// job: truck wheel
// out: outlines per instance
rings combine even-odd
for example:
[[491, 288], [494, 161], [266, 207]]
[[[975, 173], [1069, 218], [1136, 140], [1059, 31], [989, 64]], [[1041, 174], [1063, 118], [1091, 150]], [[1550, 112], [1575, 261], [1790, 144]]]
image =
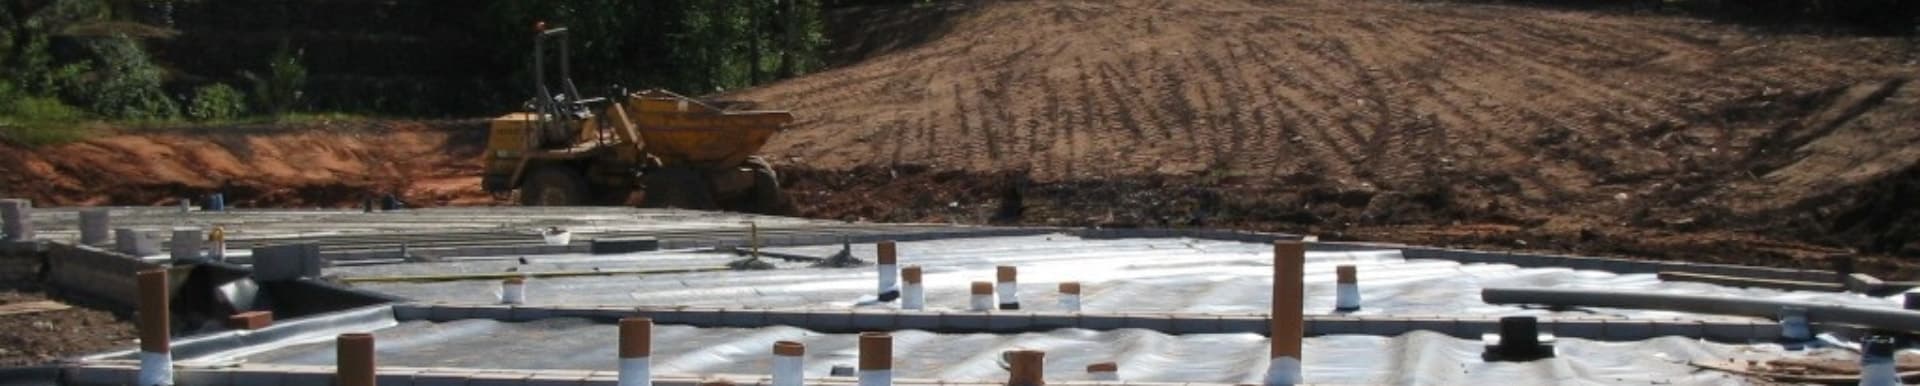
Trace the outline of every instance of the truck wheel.
[[559, 165], [547, 165], [538, 167], [526, 177], [520, 191], [520, 203], [524, 206], [575, 206], [584, 204], [588, 197], [588, 184], [584, 177], [577, 172]]
[[642, 207], [661, 208], [669, 207], [700, 210], [710, 210], [718, 208], [706, 179], [697, 171], [684, 168], [672, 167], [650, 171], [643, 176], [645, 186], [643, 193]]
[[790, 199], [780, 187], [776, 172], [767, 164], [756, 157], [746, 165], [752, 171], [754, 182], [748, 193], [746, 210], [752, 213], [774, 215], [789, 215], [793, 210]]

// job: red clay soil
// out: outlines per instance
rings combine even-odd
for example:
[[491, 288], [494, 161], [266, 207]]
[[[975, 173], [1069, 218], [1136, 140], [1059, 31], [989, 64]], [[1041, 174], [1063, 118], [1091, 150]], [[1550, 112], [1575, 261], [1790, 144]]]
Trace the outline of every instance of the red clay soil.
[[224, 127], [147, 131], [106, 136], [77, 143], [31, 149], [0, 145], [0, 181], [7, 196], [31, 198], [40, 206], [101, 205], [173, 205], [186, 196], [198, 200], [211, 192], [223, 192], [228, 204], [243, 207], [335, 207], [360, 205], [365, 199], [396, 193], [411, 204], [427, 206], [485, 204], [492, 200], [478, 189], [481, 151], [486, 133], [480, 121], [352, 121], [311, 123], [273, 127]]
[[[1050, 1], [941, 3], [927, 8], [878, 8], [837, 15], [884, 18], [831, 51], [842, 67], [720, 97], [794, 111], [798, 122], [766, 148], [805, 216], [853, 220], [1112, 226], [1217, 226], [1310, 233], [1333, 238], [1826, 268], [1828, 255], [1863, 255], [1860, 269], [1906, 279], [1920, 251], [1920, 90], [1920, 46], [1910, 39], [1768, 33], [1695, 19], [1502, 6], [1370, 0], [1151, 0]], [[339, 123], [279, 128], [225, 128], [128, 134], [39, 149], [0, 147], [0, 195], [32, 198], [44, 205], [157, 204], [221, 189], [239, 206], [353, 206], [372, 195], [396, 192], [417, 206], [497, 204], [477, 188], [484, 129], [476, 121]]]

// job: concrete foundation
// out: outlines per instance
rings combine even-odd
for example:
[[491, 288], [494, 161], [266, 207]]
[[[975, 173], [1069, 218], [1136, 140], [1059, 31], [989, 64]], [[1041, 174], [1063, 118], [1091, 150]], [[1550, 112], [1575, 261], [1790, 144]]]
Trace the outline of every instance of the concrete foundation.
[[0, 200], [0, 219], [3, 224], [0, 228], [0, 232], [5, 234], [0, 237], [0, 241], [21, 241], [32, 240], [35, 236], [31, 222], [32, 208], [30, 201], [19, 199]]

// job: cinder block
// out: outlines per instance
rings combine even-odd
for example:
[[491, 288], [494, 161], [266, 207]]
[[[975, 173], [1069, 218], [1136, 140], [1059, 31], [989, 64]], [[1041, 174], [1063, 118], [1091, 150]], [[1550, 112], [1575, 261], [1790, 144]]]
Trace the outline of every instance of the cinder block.
[[571, 374], [549, 371], [542, 371], [526, 379], [526, 386], [584, 386], [587, 374]]
[[525, 373], [481, 373], [469, 378], [467, 386], [524, 386], [527, 380], [532, 375]]
[[1689, 320], [1668, 320], [1653, 323], [1654, 327], [1654, 334], [1657, 336], [1677, 336], [1693, 338], [1701, 338], [1705, 334], [1704, 330], [1704, 326], [1701, 322]]
[[997, 332], [1022, 332], [1031, 330], [1033, 323], [1033, 313], [1015, 311], [1005, 312], [999, 311], [989, 312], [988, 323], [988, 329]]
[[754, 328], [768, 326], [767, 311], [760, 309], [728, 309], [720, 317], [719, 325], [727, 327]]
[[380, 386], [409, 386], [413, 385], [414, 377], [421, 370], [411, 368], [401, 369], [376, 368], [376, 384]]
[[480, 305], [476, 306], [468, 306], [467, 318], [472, 319], [488, 319], [500, 321], [508, 321], [512, 320], [512, 307], [504, 305]]
[[432, 306], [429, 312], [429, 320], [437, 322], [445, 322], [470, 318], [469, 307], [452, 305], [437, 304]]
[[[285, 375], [278, 370], [251, 368], [244, 366], [229, 372], [230, 381], [235, 385], [280, 385]], [[131, 384], [131, 378], [127, 383]]]
[[975, 312], [953, 311], [953, 312], [941, 312], [941, 329], [947, 331], [962, 331], [966, 332], [981, 331], [988, 331], [991, 326], [990, 316], [986, 313], [980, 312]]
[[1163, 314], [1125, 314], [1123, 321], [1123, 328], [1130, 328], [1151, 330], [1171, 334], [1174, 330], [1173, 326], [1174, 322], [1173, 318], [1169, 315]]
[[904, 330], [938, 331], [943, 328], [942, 314], [937, 312], [915, 311], [902, 311], [896, 315], [896, 322], [897, 329]]
[[1307, 316], [1303, 330], [1304, 335], [1308, 336], [1365, 334], [1362, 322], [1356, 318], [1345, 316], [1315, 316]]
[[789, 311], [771, 310], [764, 313], [767, 325], [773, 325], [797, 327], [804, 328], [807, 324], [808, 313], [803, 311]]
[[853, 313], [850, 311], [828, 310], [818, 310], [809, 313], [806, 318], [806, 326], [802, 328], [824, 331], [858, 331], [853, 324]]
[[1607, 320], [1604, 325], [1605, 340], [1618, 341], [1631, 341], [1648, 339], [1656, 334], [1652, 323], [1642, 320], [1631, 320], [1621, 319], [1619, 320]]
[[333, 386], [335, 374], [327, 371], [321, 371], [314, 369], [290, 369], [284, 372], [284, 376], [281, 381], [280, 385], [289, 386]]
[[1047, 331], [1065, 328], [1075, 328], [1079, 327], [1078, 313], [1047, 312], [1033, 312], [1032, 329], [1039, 331]]
[[898, 328], [897, 321], [897, 315], [893, 312], [875, 312], [857, 311], [852, 313], [852, 318], [851, 325], [856, 329], [863, 331], [890, 331]]
[[519, 322], [533, 321], [545, 319], [553, 317], [553, 310], [542, 307], [533, 307], [515, 306], [511, 307], [509, 320]]
[[1782, 329], [1779, 323], [1767, 321], [1757, 321], [1751, 323], [1753, 329], [1753, 333], [1756, 340], [1776, 340], [1782, 335]]
[[436, 368], [423, 371], [415, 376], [413, 382], [414, 386], [469, 386], [468, 381], [480, 372], [476, 371], [446, 368]]
[[1560, 318], [1552, 320], [1552, 333], [1560, 337], [1600, 340], [1605, 338], [1605, 323], [1604, 319], [1584, 318]]
[[1224, 333], [1251, 333], [1263, 335], [1269, 334], [1271, 328], [1269, 319], [1265, 316], [1234, 315], [1220, 317], [1220, 330]]
[[1176, 334], [1212, 334], [1221, 332], [1221, 325], [1219, 317], [1211, 315], [1189, 315], [1177, 318], [1172, 318], [1169, 333]]
[[1458, 337], [1464, 338], [1469, 336], [1464, 334], [1459, 334], [1457, 330], [1458, 324], [1453, 318], [1434, 316], [1415, 316], [1405, 318], [1407, 324], [1406, 328], [1408, 332], [1415, 331], [1426, 331]]
[[1773, 337], [1757, 335], [1754, 324], [1746, 321], [1732, 320], [1726, 320], [1703, 323], [1702, 338], [1719, 342], [1740, 343], [1763, 339], [1769, 339]]
[[1359, 318], [1361, 325], [1362, 334], [1377, 336], [1390, 337], [1399, 336], [1408, 332], [1411, 324], [1409, 320], [1401, 317], [1384, 316], [1370, 317]]
[[1079, 316], [1080, 322], [1080, 328], [1085, 329], [1099, 331], [1106, 331], [1117, 330], [1125, 327], [1127, 323], [1127, 317], [1115, 314], [1083, 314]]
[[133, 367], [113, 366], [89, 366], [76, 368], [69, 370], [66, 375], [73, 384], [90, 386], [97, 385], [101, 386], [114, 385], [128, 385], [136, 383], [137, 368]]

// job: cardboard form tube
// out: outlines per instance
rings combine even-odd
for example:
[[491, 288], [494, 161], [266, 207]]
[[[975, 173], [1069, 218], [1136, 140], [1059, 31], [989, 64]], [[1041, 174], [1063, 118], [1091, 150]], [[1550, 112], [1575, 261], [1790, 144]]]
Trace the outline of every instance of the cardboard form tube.
[[1062, 309], [1066, 311], [1081, 311], [1081, 286], [1079, 282], [1063, 282], [1058, 285], [1060, 296], [1059, 302]]
[[651, 350], [651, 332], [653, 324], [650, 318], [630, 317], [619, 320], [619, 366], [618, 386], [651, 386], [650, 356]]
[[364, 333], [339, 334], [336, 341], [337, 351], [337, 363], [336, 374], [338, 385], [343, 386], [375, 386], [376, 365], [375, 348], [375, 339], [372, 334]]
[[924, 288], [922, 284], [923, 275], [922, 270], [919, 266], [906, 266], [901, 269], [901, 273], [904, 284], [902, 290], [901, 308], [908, 310], [919, 310], [924, 309]]
[[892, 339], [889, 333], [882, 332], [867, 332], [860, 335], [858, 344], [859, 358], [858, 385], [863, 386], [887, 386], [892, 384]]
[[1305, 251], [1304, 244], [1298, 241], [1284, 240], [1274, 242], [1274, 278], [1270, 336], [1272, 361], [1268, 373], [1267, 385], [1291, 385], [1301, 383], [1302, 339], [1304, 331], [1303, 314], [1303, 280]]
[[1338, 265], [1336, 269], [1336, 311], [1347, 312], [1359, 310], [1361, 306], [1361, 298], [1357, 283], [1357, 271], [1354, 265]]
[[976, 311], [987, 311], [992, 309], [994, 284], [982, 281], [976, 281], [971, 283], [971, 310]]
[[1101, 381], [1115, 381], [1119, 380], [1117, 375], [1118, 367], [1116, 362], [1100, 362], [1087, 365], [1086, 370], [1092, 380]]
[[779, 341], [774, 343], [772, 351], [774, 355], [771, 382], [772, 386], [800, 386], [804, 383], [803, 379], [804, 375], [803, 371], [805, 348], [802, 343], [791, 341]]
[[1014, 350], [1005, 354], [1010, 365], [1008, 386], [1037, 386], [1044, 385], [1044, 352], [1035, 350]]
[[997, 284], [997, 289], [999, 309], [1004, 310], [1016, 310], [1020, 309], [1020, 303], [1018, 297], [1017, 268], [1012, 266], [999, 266], [996, 268]]
[[899, 295], [897, 285], [897, 275], [899, 275], [897, 261], [897, 250], [893, 241], [883, 241], [877, 244], [878, 254], [876, 268], [878, 272], [877, 293], [882, 301], [888, 301]]
[[136, 272], [139, 295], [139, 315], [137, 328], [140, 338], [140, 368], [137, 381], [142, 385], [173, 385], [173, 373], [170, 348], [170, 297], [168, 272], [165, 268]]

